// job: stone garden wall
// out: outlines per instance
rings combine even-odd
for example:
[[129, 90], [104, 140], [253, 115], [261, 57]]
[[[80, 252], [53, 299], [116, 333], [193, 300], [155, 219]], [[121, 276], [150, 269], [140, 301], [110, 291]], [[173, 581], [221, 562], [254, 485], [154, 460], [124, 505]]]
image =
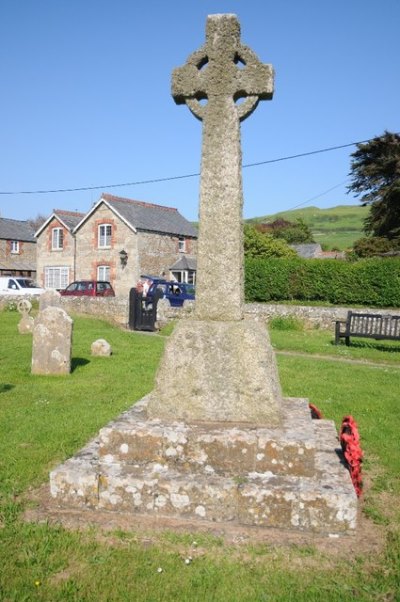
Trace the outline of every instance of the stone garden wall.
[[66, 310], [68, 314], [89, 315], [97, 317], [117, 324], [126, 327], [128, 323], [128, 312], [129, 306], [128, 299], [124, 297], [109, 297], [105, 298], [99, 297], [61, 297], [61, 307]]
[[[348, 311], [352, 309], [348, 307], [329, 307], [274, 304], [252, 303], [247, 303], [245, 306], [245, 316], [253, 318], [257, 320], [269, 320], [275, 317], [290, 316], [302, 320], [306, 328], [319, 328], [328, 330], [332, 328], [334, 321], [346, 319]], [[172, 320], [180, 318], [190, 314], [193, 310], [193, 302], [185, 302], [185, 308], [177, 308], [167, 307], [164, 303], [160, 304], [158, 314], [158, 320], [162, 323], [167, 323]], [[371, 309], [363, 308], [359, 312], [374, 314], [375, 313], [384, 314], [400, 314], [400, 309], [386, 309], [382, 310], [375, 308]], [[353, 308], [355, 312], [358, 309]]]
[[[332, 329], [334, 320], [345, 320], [350, 307], [328, 307], [254, 303], [246, 303], [245, 308], [245, 316], [260, 320], [267, 320], [279, 316], [291, 316], [301, 319], [307, 328]], [[73, 314], [91, 315], [108, 320], [124, 327], [128, 325], [129, 307], [129, 302], [127, 298], [118, 297], [100, 298], [78, 297], [61, 297], [61, 305], [68, 313]], [[161, 326], [173, 320], [188, 317], [193, 311], [194, 303], [190, 301], [185, 302], [185, 308], [174, 308], [169, 306], [168, 302], [160, 301], [158, 307], [158, 321]], [[393, 314], [400, 315], [400, 309], [380, 309], [376, 308], [370, 309], [363, 308], [358, 310], [366, 313]], [[0, 296], [0, 311], [11, 303], [16, 304], [22, 297], [6, 295], [8, 296]]]

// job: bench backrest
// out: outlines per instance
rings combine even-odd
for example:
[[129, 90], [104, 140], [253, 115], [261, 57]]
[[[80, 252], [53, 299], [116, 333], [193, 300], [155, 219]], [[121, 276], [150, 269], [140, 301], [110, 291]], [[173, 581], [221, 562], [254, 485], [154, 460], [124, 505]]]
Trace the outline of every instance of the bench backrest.
[[360, 313], [356, 313], [349, 311], [347, 319], [347, 328], [350, 334], [354, 334], [358, 333], [371, 336], [383, 337], [400, 338], [400, 316]]

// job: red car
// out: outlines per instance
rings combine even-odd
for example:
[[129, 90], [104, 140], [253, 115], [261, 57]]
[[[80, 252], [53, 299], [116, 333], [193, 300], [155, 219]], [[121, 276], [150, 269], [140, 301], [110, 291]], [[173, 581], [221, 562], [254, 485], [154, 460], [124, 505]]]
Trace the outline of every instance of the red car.
[[72, 282], [66, 289], [60, 291], [61, 296], [104, 296], [102, 297], [111, 296], [115, 296], [115, 293], [110, 283], [106, 281], [84, 280]]

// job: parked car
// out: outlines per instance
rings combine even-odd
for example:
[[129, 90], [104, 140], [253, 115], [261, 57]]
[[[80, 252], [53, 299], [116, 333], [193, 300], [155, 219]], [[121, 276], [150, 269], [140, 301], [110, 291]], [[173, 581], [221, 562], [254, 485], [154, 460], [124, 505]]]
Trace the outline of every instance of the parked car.
[[17, 295], [38, 296], [43, 293], [45, 289], [38, 286], [32, 279], [23, 277], [13, 277], [9, 276], [5, 277], [1, 276], [0, 279], [0, 295]]
[[102, 296], [104, 297], [115, 296], [115, 293], [110, 283], [106, 281], [84, 280], [75, 281], [68, 285], [66, 289], [60, 291], [61, 296]]
[[185, 300], [195, 300], [195, 287], [191, 284], [172, 281], [168, 281], [164, 279], [156, 277], [143, 275], [141, 279], [149, 282], [149, 287], [145, 295], [146, 299], [146, 304], [150, 306], [156, 294], [158, 298], [167, 298], [171, 306], [178, 307], [182, 307]]

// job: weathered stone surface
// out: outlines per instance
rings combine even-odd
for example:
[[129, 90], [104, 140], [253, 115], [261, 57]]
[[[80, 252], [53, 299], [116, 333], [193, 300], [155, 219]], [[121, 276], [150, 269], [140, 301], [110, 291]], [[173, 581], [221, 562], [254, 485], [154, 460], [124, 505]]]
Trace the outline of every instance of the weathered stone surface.
[[42, 311], [48, 307], [61, 307], [61, 295], [57, 290], [53, 289], [47, 289], [40, 295], [39, 300], [39, 311]]
[[73, 325], [73, 321], [64, 310], [58, 307], [49, 306], [37, 315], [33, 332], [32, 363], [32, 374], [66, 374], [70, 372], [71, 366], [72, 333]]
[[251, 471], [262, 472], [272, 471], [277, 474], [287, 474], [312, 476], [315, 472], [314, 459], [315, 450], [314, 433], [307, 401], [303, 399], [287, 399], [282, 401], [284, 419], [281, 426], [277, 428], [247, 427], [243, 424], [229, 427], [220, 423], [208, 423], [188, 424], [183, 422], [163, 423], [159, 420], [146, 420], [143, 415], [134, 411], [128, 411], [119, 419], [99, 431], [99, 458], [107, 458], [107, 462], [142, 465], [152, 461], [167, 466], [172, 470], [178, 470], [184, 473], [195, 471], [199, 473], [241, 476]]
[[[287, 420], [283, 427], [275, 429], [206, 426], [146, 420], [146, 398], [101, 430], [98, 437], [72, 459], [55, 469], [50, 475], [52, 496], [62, 504], [161, 516], [265, 527], [277, 527], [328, 533], [353, 532], [356, 524], [357, 499], [347, 470], [341, 462], [334, 422], [325, 420], [311, 420], [306, 399], [290, 399], [283, 400]], [[279, 442], [283, 451], [287, 442], [293, 457], [299, 456], [303, 465], [283, 459], [281, 463], [271, 464], [273, 471], [261, 470], [262, 460], [256, 451], [270, 439]], [[312, 453], [312, 461], [306, 456]]]
[[28, 315], [24, 315], [21, 319], [18, 324], [18, 332], [21, 334], [30, 334], [33, 332], [34, 324], [34, 318]]
[[276, 426], [281, 421], [281, 393], [275, 358], [269, 342], [267, 329], [263, 324], [247, 320], [227, 322], [182, 320], [177, 325], [167, 344], [157, 377], [155, 390], [151, 395], [148, 410], [149, 416], [169, 420], [239, 422], [255, 423]]
[[112, 353], [112, 349], [110, 344], [104, 339], [98, 339], [92, 343], [91, 348], [91, 354], [94, 356], [110, 356]]
[[[243, 289], [242, 194], [240, 132], [240, 121], [250, 115], [260, 100], [271, 99], [273, 90], [273, 71], [271, 66], [262, 64], [254, 53], [240, 42], [240, 25], [235, 14], [216, 14], [207, 17], [205, 44], [190, 56], [184, 66], [174, 70], [172, 81], [172, 94], [178, 104], [185, 103], [196, 117], [203, 121], [203, 134], [200, 197], [198, 256], [197, 263], [196, 312], [197, 319], [238, 320], [243, 316]], [[245, 99], [243, 103], [235, 104], [239, 97]], [[202, 98], [208, 101], [204, 104], [199, 103]], [[242, 63], [243, 69], [239, 69], [238, 62]]]
[[[356, 525], [357, 499], [347, 471], [336, 459], [341, 471], [334, 470], [325, 481], [317, 478], [289, 476], [277, 476], [270, 473], [249, 473], [244, 477], [199, 474], [193, 471], [186, 475], [157, 463], [151, 463], [144, 467], [138, 467], [115, 463], [94, 465], [87, 451], [75, 463], [71, 460], [51, 473], [51, 492], [53, 497], [63, 504], [116, 511], [122, 510], [165, 517], [169, 516], [201, 521], [234, 522], [238, 524], [265, 527], [276, 527], [315, 531], [321, 533], [340, 533], [353, 531]], [[91, 449], [96, 456], [95, 442]]]

